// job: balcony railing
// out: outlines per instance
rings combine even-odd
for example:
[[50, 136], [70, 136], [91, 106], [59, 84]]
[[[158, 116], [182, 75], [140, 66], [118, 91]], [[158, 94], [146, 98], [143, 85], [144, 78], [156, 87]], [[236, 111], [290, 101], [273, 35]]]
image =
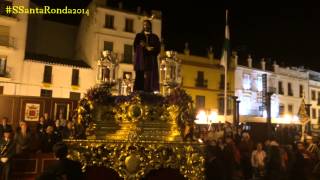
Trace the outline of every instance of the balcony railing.
[[0, 70], [0, 77], [5, 78], [9, 78], [10, 76], [9, 77], [9, 72], [6, 71], [2, 72]]
[[15, 39], [13, 37], [5, 36], [0, 36], [0, 46], [13, 47], [15, 47]]
[[5, 16], [11, 17], [15, 17], [15, 15], [11, 13], [7, 13], [6, 11], [6, 7], [8, 6], [12, 6], [12, 2], [10, 1], [9, 1], [3, 0], [5, 1], [0, 1], [0, 15]]
[[195, 85], [196, 87], [207, 88], [207, 85], [208, 81], [203, 79], [196, 79], [195, 81]]

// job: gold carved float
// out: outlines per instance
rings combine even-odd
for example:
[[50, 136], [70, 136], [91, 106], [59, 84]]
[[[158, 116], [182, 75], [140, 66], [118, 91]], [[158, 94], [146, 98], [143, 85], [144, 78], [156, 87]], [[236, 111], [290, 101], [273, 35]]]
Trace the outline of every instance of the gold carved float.
[[111, 96], [111, 86], [107, 85], [101, 85], [91, 89], [87, 92], [86, 97], [80, 100], [78, 110], [78, 122], [86, 127], [87, 140], [64, 140], [69, 146], [69, 155], [72, 159], [80, 161], [83, 165], [84, 169], [88, 166], [104, 166], [115, 170], [119, 175], [125, 179], [139, 179], [143, 177], [151, 170], [162, 168], [169, 168], [178, 169], [181, 174], [188, 179], [204, 179], [204, 167], [203, 144], [199, 143], [193, 139], [194, 113], [191, 97], [187, 95], [184, 91], [178, 88], [172, 91], [169, 95], [165, 96], [141, 92], [132, 94], [128, 96]]

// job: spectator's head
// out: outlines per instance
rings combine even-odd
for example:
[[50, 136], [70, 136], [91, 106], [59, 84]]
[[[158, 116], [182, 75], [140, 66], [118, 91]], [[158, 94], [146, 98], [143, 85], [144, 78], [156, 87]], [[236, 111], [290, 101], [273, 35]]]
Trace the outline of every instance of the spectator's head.
[[257, 145], [257, 149], [258, 151], [262, 150], [262, 143], [258, 143]]
[[10, 139], [11, 137], [12, 130], [10, 129], [6, 129], [3, 133], [4, 140], [5, 139]]
[[46, 133], [49, 134], [53, 134], [54, 128], [52, 126], [48, 126], [46, 129]]
[[249, 141], [250, 140], [250, 136], [249, 133], [245, 132], [242, 134], [242, 137], [243, 141]]
[[266, 148], [267, 147], [270, 146], [270, 141], [271, 140], [267, 139], [264, 144]]
[[62, 142], [60, 142], [56, 143], [53, 147], [53, 151], [56, 157], [57, 158], [61, 159], [65, 159], [66, 158], [68, 153], [68, 149], [66, 144]]
[[3, 117], [2, 120], [2, 125], [7, 125], [8, 119], [7, 117]]
[[62, 113], [59, 114], [59, 119], [64, 119], [64, 118]]
[[68, 121], [67, 123], [67, 127], [68, 129], [72, 129], [73, 127], [73, 122], [72, 121]]
[[21, 132], [27, 132], [27, 128], [28, 128], [26, 121], [20, 121], [19, 126], [20, 124]]
[[40, 116], [39, 121], [40, 124], [44, 124], [45, 120], [44, 116]]
[[48, 113], [44, 113], [44, 119], [47, 120], [49, 119], [49, 114]]
[[55, 125], [56, 127], [60, 127], [60, 120], [59, 119], [55, 121]]
[[274, 140], [270, 142], [270, 146], [279, 146], [279, 143], [276, 141]]

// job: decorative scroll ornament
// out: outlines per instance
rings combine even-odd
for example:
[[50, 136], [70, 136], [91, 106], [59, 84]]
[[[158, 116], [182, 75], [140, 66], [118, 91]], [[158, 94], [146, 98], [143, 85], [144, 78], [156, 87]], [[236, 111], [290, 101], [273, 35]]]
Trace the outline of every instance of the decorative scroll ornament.
[[200, 180], [205, 179], [204, 172], [204, 158], [202, 155], [202, 145], [197, 143], [172, 143], [149, 141], [142, 141], [138, 143], [131, 143], [120, 141], [116, 142], [80, 140], [69, 140], [65, 141], [68, 145], [70, 150], [69, 153], [69, 158], [79, 161], [83, 164], [83, 169], [89, 166], [103, 166], [115, 170], [123, 179], [139, 179], [147, 174], [151, 170], [162, 168], [167, 168], [178, 169], [183, 176], [188, 179], [195, 179]]

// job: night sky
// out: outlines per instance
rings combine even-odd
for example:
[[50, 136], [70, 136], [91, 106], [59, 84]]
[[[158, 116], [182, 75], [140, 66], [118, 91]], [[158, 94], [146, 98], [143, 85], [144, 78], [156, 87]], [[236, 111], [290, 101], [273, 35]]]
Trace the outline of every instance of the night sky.
[[[242, 62], [249, 53], [253, 56], [254, 61], [258, 61], [262, 57], [269, 59], [270, 63], [275, 60], [281, 65], [303, 66], [320, 71], [320, 55], [319, 51], [320, 33], [320, 8], [310, 2], [301, 4], [291, 2], [290, 4], [282, 4], [269, 1], [265, 3], [241, 0], [227, 1], [220, 3], [208, 0], [183, 0], [122, 0], [125, 9], [135, 10], [139, 4], [144, 10], [156, 9], [162, 11], [162, 23], [163, 21], [162, 35], [166, 44], [166, 49], [172, 49], [182, 52], [184, 47], [184, 42], [189, 42], [189, 47], [192, 54], [205, 56], [209, 46], [213, 46], [214, 51], [216, 58], [220, 58], [224, 35], [225, 21], [225, 9], [229, 8], [229, 21], [231, 41], [231, 46], [233, 50], [237, 50]], [[76, 7], [85, 7], [90, 0], [33, 0], [39, 3], [54, 6], [62, 6], [66, 5]], [[79, 24], [80, 17], [70, 16], [64, 17], [50, 17], [53, 19], [67, 23], [74, 24]], [[109, 0], [109, 5], [115, 5], [121, 0]]]

